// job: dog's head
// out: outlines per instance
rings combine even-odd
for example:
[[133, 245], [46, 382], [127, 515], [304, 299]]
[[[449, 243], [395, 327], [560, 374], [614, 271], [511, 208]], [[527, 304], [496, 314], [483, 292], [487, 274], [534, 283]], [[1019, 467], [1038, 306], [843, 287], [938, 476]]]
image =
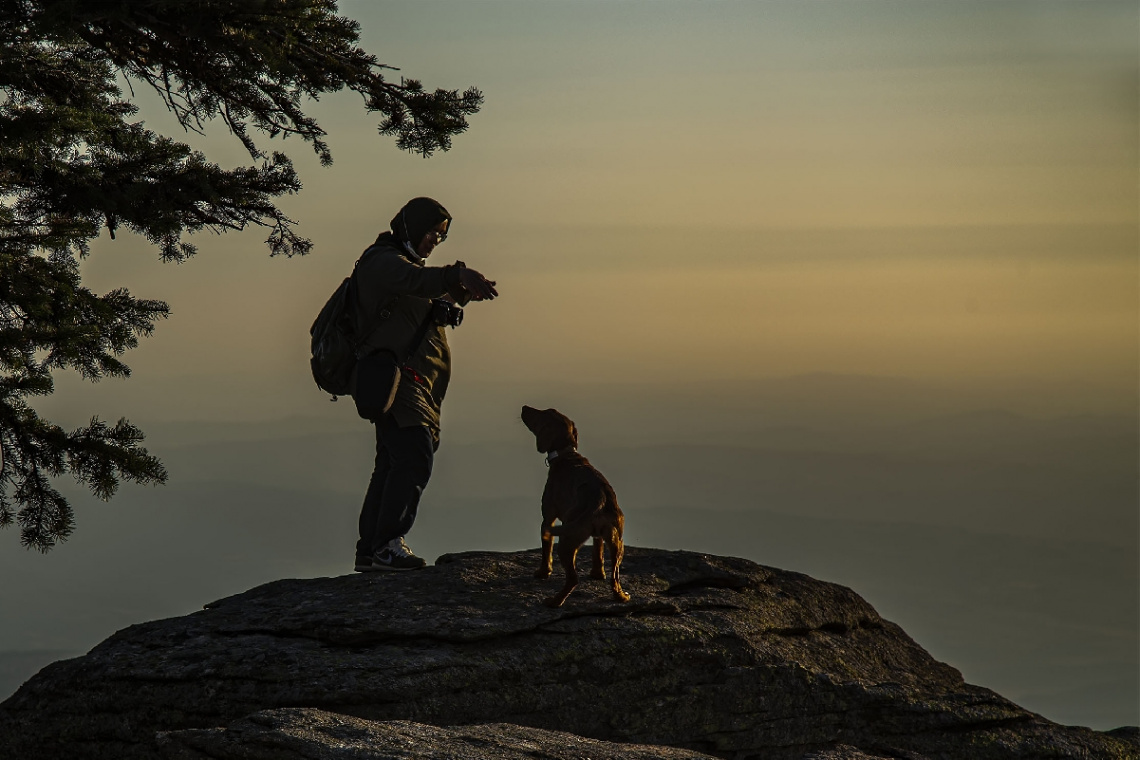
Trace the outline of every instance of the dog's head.
[[523, 405], [521, 419], [528, 429], [535, 435], [537, 452], [546, 453], [570, 447], [577, 448], [578, 440], [576, 427], [570, 419], [553, 409], [540, 410]]

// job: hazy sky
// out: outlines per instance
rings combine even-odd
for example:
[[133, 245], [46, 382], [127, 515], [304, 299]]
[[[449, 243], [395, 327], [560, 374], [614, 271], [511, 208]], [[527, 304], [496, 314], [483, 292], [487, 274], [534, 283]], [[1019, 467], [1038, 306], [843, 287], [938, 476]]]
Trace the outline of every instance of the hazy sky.
[[[906, 552], [884, 547], [882, 556], [924, 556], [936, 525], [1000, 535], [1014, 555], [1052, 558], [1066, 537], [1090, 542], [1043, 575], [1041, 596], [1055, 615], [1048, 627], [1035, 607], [1010, 625], [1014, 644], [980, 634], [958, 649], [936, 638], [950, 629], [914, 611], [922, 606], [869, 597], [971, 677], [1015, 695], [1035, 672], [1042, 683], [1062, 678], [1047, 663], [1065, 663], [1075, 680], [1050, 704], [1113, 704], [1127, 722], [1136, 698], [1136, 419], [1140, 383], [1140, 253], [1138, 253], [1139, 11], [1135, 2], [595, 2], [587, 1], [342, 2], [341, 12], [360, 21], [363, 46], [427, 86], [463, 89], [474, 84], [487, 96], [452, 151], [426, 159], [398, 152], [352, 94], [331, 96], [312, 107], [329, 136], [335, 164], [323, 170], [301, 141], [286, 141], [306, 189], [282, 202], [315, 251], [301, 260], [270, 260], [260, 231], [194, 239], [201, 253], [182, 265], [164, 265], [142, 240], [98, 240], [83, 268], [88, 285], [99, 291], [125, 285], [138, 297], [167, 300], [173, 313], [127, 360], [131, 380], [92, 385], [61, 376], [56, 395], [36, 405], [66, 426], [82, 424], [94, 413], [154, 431], [148, 443], [172, 468], [167, 490], [127, 490], [109, 506], [82, 504], [74, 539], [47, 557], [17, 557], [15, 531], [0, 533], [12, 570], [40, 578], [7, 607], [30, 634], [0, 639], [0, 647], [24, 648], [41, 631], [81, 630], [41, 600], [72, 594], [70, 567], [91, 575], [87, 604], [114, 585], [121, 601], [106, 603], [93, 631], [187, 610], [275, 575], [345, 571], [357, 507], [368, 475], [367, 426], [315, 388], [308, 371], [308, 328], [325, 299], [403, 202], [419, 194], [438, 198], [456, 218], [431, 263], [462, 261], [497, 280], [502, 298], [473, 306], [451, 339], [456, 366], [435, 482], [424, 498], [429, 522], [410, 541], [432, 560], [432, 550], [461, 550], [464, 537], [447, 527], [460, 501], [495, 501], [501, 517], [541, 486], [542, 468], [516, 419], [520, 404], [557, 405], [577, 421], [619, 491], [633, 537], [695, 547], [697, 539], [680, 529], [663, 535], [647, 512], [662, 506], [756, 508], [797, 517], [923, 524]], [[338, 510], [342, 550], [293, 553], [259, 565], [239, 549], [219, 560], [228, 575], [186, 577], [136, 599], [130, 584], [154, 572], [151, 551], [188, 551], [177, 538], [193, 534], [204, 557], [272, 484], [298, 527], [320, 509]], [[771, 539], [775, 554], [748, 553], [727, 538], [700, 549], [741, 553], [881, 593], [857, 571], [825, 563], [862, 557], [835, 526], [836, 546], [801, 547]], [[1092, 577], [1112, 600], [1110, 623], [1053, 602], [1053, 581]], [[969, 607], [977, 591], [951, 568], [929, 582], [932, 609], [950, 596]], [[225, 166], [247, 159], [220, 124], [206, 137], [186, 137]], [[1074, 634], [1039, 657], [1015, 637], [1096, 628], [1109, 644]], [[1115, 692], [1075, 665], [1084, 649], [1116, 650], [1101, 663]], [[152, 128], [181, 133], [156, 98], [135, 87]], [[180, 427], [187, 420], [273, 423], [249, 430]], [[988, 542], [957, 533], [954, 553], [966, 563]], [[965, 662], [1009, 661], [1009, 681]], [[685, 458], [649, 447], [719, 444]], [[191, 509], [207, 482], [215, 495], [200, 516]], [[938, 465], [904, 458], [912, 444]], [[703, 492], [724, 495], [724, 505], [701, 501]]]
[[[209, 374], [218, 363], [244, 378], [248, 400], [200, 385], [178, 386], [195, 415], [277, 417], [283, 412], [322, 413], [303, 369], [311, 317], [359, 253], [407, 198], [426, 193], [443, 201], [456, 218], [453, 235], [435, 255], [443, 264], [460, 258], [499, 281], [502, 300], [474, 307], [454, 341], [460, 378], [679, 383], [822, 372], [1017, 383], [1051, 388], [1064, 411], [1135, 406], [1138, 358], [1137, 179], [1137, 10], [1134, 2], [1031, 3], [788, 2], [348, 2], [341, 9], [361, 22], [363, 45], [429, 86], [481, 87], [487, 103], [450, 152], [427, 159], [397, 152], [349, 93], [313, 106], [329, 133], [336, 164], [323, 171], [299, 141], [289, 141], [307, 187], [284, 203], [317, 246], [307, 260], [268, 260], [258, 232], [198, 239], [203, 254], [182, 266], [163, 266], [139, 240], [100, 241], [85, 270], [97, 288], [128, 284], [137, 295], [168, 299], [174, 316], [129, 359], [137, 374], [131, 388], [98, 389], [114, 403], [141, 403], [144, 385]], [[237, 142], [218, 128], [199, 144], [224, 163], [244, 159]], [[144, 93], [144, 115], [152, 127], [172, 129], [171, 119]], [[181, 410], [150, 408], [131, 412], [167, 418]]]

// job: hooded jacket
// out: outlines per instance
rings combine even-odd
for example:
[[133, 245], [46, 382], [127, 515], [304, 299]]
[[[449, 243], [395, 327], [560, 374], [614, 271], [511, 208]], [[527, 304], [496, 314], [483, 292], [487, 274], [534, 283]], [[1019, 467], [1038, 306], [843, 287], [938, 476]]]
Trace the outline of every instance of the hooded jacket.
[[[380, 351], [390, 351], [405, 365], [391, 413], [400, 427], [423, 425], [429, 428], [438, 441], [441, 406], [450, 381], [451, 356], [443, 326], [431, 323], [418, 346], [410, 345], [425, 320], [431, 319], [432, 299], [450, 296], [458, 305], [464, 305], [471, 299], [460, 283], [461, 262], [441, 267], [430, 267], [392, 232], [384, 232], [361, 258], [355, 270], [357, 292], [355, 317], [359, 335], [364, 335], [359, 354], [367, 355]], [[425, 228], [430, 230], [438, 221]]]

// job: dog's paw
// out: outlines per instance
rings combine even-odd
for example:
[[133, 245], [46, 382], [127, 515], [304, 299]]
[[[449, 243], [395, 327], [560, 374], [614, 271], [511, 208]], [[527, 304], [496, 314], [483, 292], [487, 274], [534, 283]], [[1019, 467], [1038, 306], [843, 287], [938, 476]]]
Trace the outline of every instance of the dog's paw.
[[614, 593], [614, 601], [626, 602], [630, 601], [630, 595], [622, 590], [616, 590]]
[[544, 579], [549, 578], [552, 572], [550, 569], [545, 569], [541, 568], [536, 570], [534, 574], [534, 578], [539, 579]]
[[556, 597], [550, 597], [543, 600], [544, 606], [551, 608], [560, 608], [565, 603], [565, 598]]

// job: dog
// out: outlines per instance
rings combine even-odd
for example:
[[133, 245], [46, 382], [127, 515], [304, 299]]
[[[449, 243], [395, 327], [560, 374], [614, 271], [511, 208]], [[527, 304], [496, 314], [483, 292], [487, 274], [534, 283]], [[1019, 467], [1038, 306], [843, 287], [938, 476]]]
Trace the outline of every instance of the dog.
[[[631, 598], [620, 586], [619, 572], [624, 552], [623, 536], [624, 518], [612, 486], [577, 450], [577, 429], [571, 420], [554, 409], [540, 410], [523, 405], [521, 418], [526, 427], [535, 435], [537, 452], [546, 454], [549, 471], [542, 497], [541, 561], [535, 577], [543, 580], [551, 575], [554, 536], [559, 536], [558, 553], [565, 575], [565, 584], [557, 594], [544, 600], [545, 606], [560, 608], [579, 582], [574, 563], [579, 550], [589, 537], [594, 539], [591, 579], [605, 579], [604, 547], [609, 546], [611, 558], [610, 580], [614, 600], [625, 602]], [[561, 520], [561, 526], [555, 526], [555, 520]]]

